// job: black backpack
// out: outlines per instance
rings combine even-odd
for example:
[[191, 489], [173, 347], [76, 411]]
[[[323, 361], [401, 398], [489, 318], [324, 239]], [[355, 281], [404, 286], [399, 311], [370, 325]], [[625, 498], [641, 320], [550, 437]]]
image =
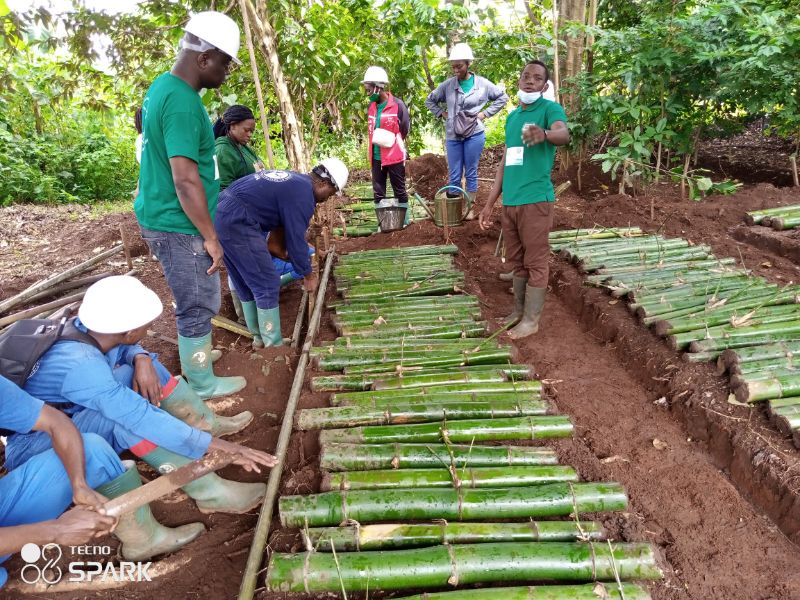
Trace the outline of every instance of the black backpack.
[[[60, 319], [30, 319], [17, 321], [0, 333], [0, 374], [20, 387], [22, 387], [33, 371], [42, 356], [59, 340], [74, 340], [91, 345], [103, 351], [95, 339], [75, 327], [74, 320], [65, 316]], [[0, 435], [7, 436], [16, 432], [0, 429]]]

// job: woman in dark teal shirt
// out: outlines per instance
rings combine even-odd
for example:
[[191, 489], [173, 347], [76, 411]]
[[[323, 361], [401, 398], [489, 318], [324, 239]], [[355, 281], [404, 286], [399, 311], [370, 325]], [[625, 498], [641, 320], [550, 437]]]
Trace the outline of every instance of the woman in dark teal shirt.
[[215, 146], [220, 182], [220, 190], [225, 189], [235, 180], [264, 168], [263, 164], [249, 144], [256, 127], [254, 115], [248, 107], [241, 105], [233, 105], [227, 109], [214, 125]]

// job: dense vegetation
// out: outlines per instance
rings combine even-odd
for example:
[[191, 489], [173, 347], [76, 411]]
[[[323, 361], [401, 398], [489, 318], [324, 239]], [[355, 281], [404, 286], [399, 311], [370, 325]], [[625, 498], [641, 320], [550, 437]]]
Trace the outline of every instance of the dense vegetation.
[[[478, 57], [474, 70], [507, 87], [513, 98], [518, 70], [527, 59], [540, 58], [553, 65], [554, 30], [559, 50], [561, 97], [572, 122], [572, 159], [594, 157], [628, 184], [653, 178], [658, 171], [684, 176], [695, 196], [711, 187], [711, 180], [689, 170], [689, 158], [701, 137], [725, 135], [740, 129], [755, 118], [766, 117], [770, 130], [800, 143], [800, 92], [795, 66], [800, 63], [800, 5], [792, 0], [562, 0], [556, 28], [549, 0], [530, 0], [523, 14], [512, 12], [510, 4], [479, 10], [471, 0], [442, 4], [435, 0], [329, 0], [317, 2], [239, 0], [230, 4], [232, 16], [242, 23], [240, 8], [249, 7], [276, 164], [300, 169], [312, 158], [336, 152], [354, 167], [367, 166], [363, 147], [366, 101], [358, 81], [369, 64], [382, 64], [391, 73], [393, 91], [410, 105], [413, 122], [412, 153], [441, 138], [441, 124], [433, 122], [422, 102], [432, 87], [449, 75], [445, 52], [454, 41], [469, 41]], [[183, 23], [191, 12], [215, 7], [210, 0], [145, 0], [135, 14], [108, 15], [77, 5], [69, 14], [52, 15], [42, 9], [16, 15], [0, 1], [0, 205], [18, 201], [38, 202], [87, 201], [130, 197], [138, 171], [133, 156], [133, 114], [152, 79], [171, 65]], [[245, 43], [239, 56], [244, 62], [223, 87], [203, 96], [212, 118], [234, 101], [258, 108]], [[277, 53], [288, 96], [281, 98], [265, 59], [270, 49], [260, 43], [265, 26], [274, 32]], [[284, 120], [281, 101], [289, 100], [302, 128], [295, 138]], [[502, 119], [493, 119], [488, 142], [502, 141]], [[262, 135], [258, 152], [265, 155]]]

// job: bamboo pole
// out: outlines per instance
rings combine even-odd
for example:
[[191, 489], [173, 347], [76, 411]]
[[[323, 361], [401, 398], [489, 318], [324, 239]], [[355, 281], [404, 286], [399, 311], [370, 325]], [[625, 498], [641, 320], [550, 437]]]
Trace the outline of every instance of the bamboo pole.
[[473, 392], [432, 394], [404, 394], [388, 397], [372, 397], [367, 394], [362, 398], [351, 398], [339, 399], [332, 408], [347, 407], [357, 408], [362, 410], [369, 409], [384, 410], [391, 409], [399, 405], [414, 407], [418, 406], [429, 409], [458, 403], [462, 406], [489, 403], [495, 403], [507, 405], [519, 404], [526, 405], [543, 402], [541, 393], [536, 391], [518, 392]]
[[650, 600], [651, 596], [646, 588], [632, 583], [605, 583], [598, 582], [590, 584], [574, 585], [557, 585], [514, 587], [495, 587], [447, 592], [436, 592], [398, 598], [395, 600]]
[[84, 291], [37, 306], [0, 318], [0, 328], [21, 320], [33, 318], [37, 315], [53, 310], [72, 303], [82, 299], [86, 292]]
[[335, 255], [335, 246], [331, 246], [317, 292], [317, 301], [314, 313], [312, 315], [286, 407], [275, 451], [278, 462], [270, 471], [265, 496], [260, 511], [238, 595], [238, 600], [252, 600], [255, 592], [257, 577], [259, 573], [270, 529], [275, 501], [278, 495], [281, 477], [293, 428], [294, 415], [304, 383], [305, 373], [309, 359], [309, 352], [319, 327], [320, 319], [324, 303], [324, 299]]
[[360, 392], [336, 392], [329, 397], [331, 405], [348, 404], [376, 404], [382, 401], [391, 400], [397, 402], [405, 402], [407, 398], [419, 398], [434, 395], [439, 397], [449, 394], [459, 396], [490, 393], [505, 393], [516, 394], [520, 400], [540, 398], [542, 387], [539, 381], [523, 380], [484, 384], [466, 384], [446, 385], [418, 388], [407, 390], [383, 390]]
[[112, 248], [104, 251], [91, 258], [60, 273], [51, 276], [34, 284], [17, 294], [0, 302], [0, 313], [4, 312], [13, 307], [29, 299], [39, 293], [74, 276], [84, 272], [90, 269], [95, 265], [123, 250], [123, 245], [120, 244]]
[[218, 327], [229, 331], [238, 335], [252, 339], [253, 335], [248, 328], [238, 323], [219, 315], [217, 315], [211, 318], [211, 323]]
[[242, 16], [245, 35], [250, 61], [254, 85], [256, 92], [260, 113], [261, 124], [264, 135], [266, 150], [270, 170], [275, 168], [274, 158], [269, 135], [269, 124], [266, 112], [261, 83], [252, 37], [252, 33], [249, 20], [249, 16], [245, 0], [239, 0], [240, 12]]
[[573, 427], [568, 417], [559, 415], [488, 419], [475, 419], [434, 422], [406, 425], [390, 425], [364, 426], [345, 429], [333, 429], [320, 431], [320, 444], [335, 443], [384, 443], [407, 442], [411, 443], [442, 442], [471, 443], [475, 441], [498, 440], [530, 440], [564, 438], [572, 435]]
[[301, 496], [283, 496], [279, 499], [280, 519], [283, 527], [300, 527], [335, 526], [350, 519], [362, 523], [396, 521], [442, 519], [450, 521], [462, 521], [520, 519], [569, 516], [574, 517], [585, 513], [626, 510], [628, 498], [619, 483], [576, 483], [566, 482], [523, 487], [472, 489], [402, 489], [339, 491]]
[[[42, 298], [53, 296], [62, 292], [69, 291], [84, 286], [88, 286], [104, 278], [116, 275], [112, 270], [107, 272], [71, 280], [58, 284], [27, 299], [27, 302], [33, 302]], [[133, 269], [126, 274], [131, 275], [136, 273], [137, 269]]]
[[306, 529], [302, 531], [307, 550], [327, 552], [380, 550], [431, 546], [441, 544], [460, 544], [506, 542], [565, 542], [606, 539], [601, 523], [594, 521], [530, 521], [522, 523], [502, 523], [490, 522], [468, 523], [453, 523], [441, 521], [433, 523], [398, 523], [355, 525]]
[[309, 297], [308, 293], [304, 287], [302, 294], [292, 335], [290, 347], [295, 348], [298, 346], [305, 314], [307, 302]]
[[365, 489], [428, 488], [486, 488], [526, 486], [568, 481], [577, 482], [578, 476], [573, 467], [558, 465], [547, 465], [543, 466], [511, 466], [464, 468], [399, 469], [325, 473], [320, 484], [320, 491]]
[[657, 565], [652, 547], [645, 543], [606, 544], [591, 542], [576, 543], [560, 542], [527, 542], [459, 545], [444, 545], [416, 549], [334, 554], [324, 553], [272, 554], [266, 576], [267, 590], [273, 592], [323, 592], [412, 589], [505, 581], [532, 581], [551, 580], [577, 582], [602, 580], [657, 579], [663, 576]]
[[408, 468], [430, 468], [442, 466], [469, 467], [487, 466], [550, 465], [559, 463], [557, 457], [552, 448], [521, 446], [493, 446], [438, 444], [343, 444], [334, 443], [321, 446], [320, 453], [320, 468], [329, 471], [349, 471]]

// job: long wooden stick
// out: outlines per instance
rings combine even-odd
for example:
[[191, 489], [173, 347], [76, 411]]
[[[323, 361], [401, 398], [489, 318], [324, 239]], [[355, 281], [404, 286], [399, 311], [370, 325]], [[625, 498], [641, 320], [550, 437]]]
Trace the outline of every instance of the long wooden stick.
[[265, 107], [262, 89], [252, 38], [252, 33], [247, 8], [244, 0], [239, 0], [240, 10], [242, 17], [248, 49], [255, 88], [260, 112], [261, 123], [265, 141], [265, 148], [270, 169], [275, 169], [275, 164], [269, 134], [269, 124]]
[[27, 299], [27, 301], [31, 302], [48, 297], [80, 287], [89, 285], [107, 277], [115, 275], [113, 271], [106, 272], [81, 278], [70, 280], [54, 286]]
[[72, 267], [62, 272], [40, 281], [34, 284], [25, 290], [1, 302], [0, 303], [0, 312], [3, 312], [29, 299], [33, 296], [43, 291], [76, 275], [87, 271], [97, 264], [123, 250], [123, 245], [119, 244], [113, 248], [102, 252], [90, 259]]
[[245, 327], [240, 324], [219, 315], [215, 315], [211, 320], [212, 325], [225, 329], [239, 335], [253, 339], [253, 334]]
[[306, 307], [309, 297], [308, 293], [304, 288], [302, 295], [294, 327], [290, 346], [295, 349], [298, 345], [303, 322], [304, 322]]
[[46, 313], [50, 311], [72, 303], [83, 298], [86, 292], [84, 291], [41, 305], [37, 306], [0, 318], [0, 328], [20, 320], [32, 318], [42, 313]]
[[335, 244], [329, 252], [317, 292], [316, 308], [311, 318], [284, 415], [275, 453], [279, 461], [270, 471], [265, 495], [252, 541], [244, 575], [239, 588], [238, 600], [252, 600], [255, 593], [257, 578], [262, 568], [262, 563], [273, 515], [275, 501], [278, 495], [280, 482], [293, 427], [295, 412], [304, 383], [305, 371], [309, 361], [310, 351], [319, 327], [321, 314], [325, 304], [325, 295], [335, 255]]
[[559, 17], [557, 0], [552, 0], [553, 30], [553, 47], [554, 51], [553, 62], [553, 77], [555, 101], [559, 102], [560, 81], [559, 70], [559, 55], [558, 32], [558, 23]]
[[132, 257], [131, 256], [129, 240], [123, 224], [119, 224], [119, 229], [123, 247], [123, 249], [128, 269], [131, 270], [133, 269]]
[[129, 513], [182, 487], [210, 473], [225, 467], [233, 462], [234, 456], [218, 450], [214, 450], [202, 458], [185, 465], [138, 488], [106, 502], [103, 507], [107, 515], [117, 517]]

